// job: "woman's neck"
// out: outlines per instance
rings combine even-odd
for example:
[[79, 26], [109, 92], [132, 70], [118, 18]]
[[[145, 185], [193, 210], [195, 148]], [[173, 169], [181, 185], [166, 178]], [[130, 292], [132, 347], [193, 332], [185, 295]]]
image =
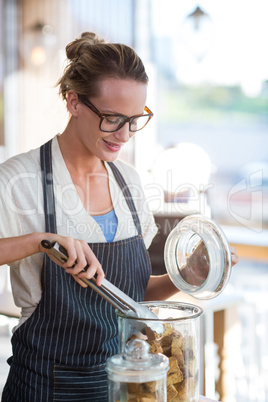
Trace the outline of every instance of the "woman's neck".
[[89, 152], [85, 150], [83, 144], [78, 141], [76, 136], [73, 133], [67, 126], [63, 133], [58, 136], [58, 143], [64, 160], [67, 167], [70, 172], [76, 172], [81, 175], [91, 173], [106, 173], [106, 169], [103, 161], [93, 154], [89, 154]]

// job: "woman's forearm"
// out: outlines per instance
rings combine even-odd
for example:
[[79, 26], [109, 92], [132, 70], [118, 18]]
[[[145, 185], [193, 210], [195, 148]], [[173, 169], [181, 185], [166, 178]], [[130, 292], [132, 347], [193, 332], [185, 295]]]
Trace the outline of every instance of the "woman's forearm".
[[40, 250], [39, 246], [41, 241], [44, 237], [44, 233], [32, 233], [26, 235], [8, 238], [0, 238], [0, 265], [8, 264], [15, 261], [20, 260], [34, 254], [38, 253]]
[[169, 298], [175, 294], [179, 292], [179, 291], [170, 279], [167, 273], [163, 275], [155, 276], [151, 276], [148, 283], [145, 296], [145, 301], [156, 300], [165, 300]]
[[[100, 263], [87, 243], [83, 241], [52, 233], [33, 233], [27, 235], [9, 238], [4, 238], [0, 239], [0, 265], [8, 264], [12, 262], [17, 261], [35, 254], [39, 252], [47, 253], [50, 259], [65, 269], [67, 273], [72, 275], [77, 282], [84, 287], [88, 285], [84, 283], [83, 278], [91, 279], [96, 273], [97, 277], [97, 285], [101, 285], [102, 280], [105, 276]], [[52, 243], [57, 242], [60, 244], [66, 249], [68, 257], [67, 261], [63, 263], [51, 254], [49, 250], [41, 245], [41, 241], [45, 239]], [[88, 269], [84, 270], [85, 266]]]

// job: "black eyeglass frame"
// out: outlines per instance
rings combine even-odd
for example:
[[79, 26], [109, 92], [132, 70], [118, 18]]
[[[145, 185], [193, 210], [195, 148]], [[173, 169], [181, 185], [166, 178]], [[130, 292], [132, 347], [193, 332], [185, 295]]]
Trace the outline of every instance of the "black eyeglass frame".
[[[100, 119], [99, 127], [100, 131], [105, 132], [115, 132], [122, 128], [128, 121], [129, 123], [129, 130], [132, 132], [136, 132], [142, 130], [148, 123], [154, 115], [151, 111], [146, 105], [144, 109], [147, 113], [145, 114], [141, 114], [128, 117], [124, 115], [116, 114], [104, 114], [99, 111], [86, 97], [82, 95], [78, 95], [78, 99], [86, 106], [94, 112]], [[102, 121], [107, 117], [119, 117], [123, 118], [123, 120], [121, 124], [114, 130], [103, 130], [101, 127]], [[136, 118], [141, 117], [145, 117], [143, 116], [147, 116], [149, 117], [144, 126], [137, 130], [131, 130], [131, 122]]]

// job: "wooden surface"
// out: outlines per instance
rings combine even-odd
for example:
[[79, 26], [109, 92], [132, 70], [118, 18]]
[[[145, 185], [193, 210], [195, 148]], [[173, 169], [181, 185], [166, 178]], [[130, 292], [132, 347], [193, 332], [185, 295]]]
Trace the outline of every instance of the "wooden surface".
[[266, 246], [256, 245], [252, 245], [235, 243], [231, 243], [231, 246], [234, 246], [237, 250], [238, 256], [239, 254], [240, 259], [247, 259], [257, 261], [268, 261], [268, 243]]

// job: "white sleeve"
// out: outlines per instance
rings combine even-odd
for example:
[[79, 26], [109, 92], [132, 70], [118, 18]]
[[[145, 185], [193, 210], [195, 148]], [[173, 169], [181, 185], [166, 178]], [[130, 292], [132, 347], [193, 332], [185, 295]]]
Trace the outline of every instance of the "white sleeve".
[[0, 165], [0, 208], [1, 214], [0, 237], [14, 237], [23, 235], [37, 231], [44, 232], [44, 221], [42, 196], [43, 198], [40, 170], [30, 154], [22, 154], [8, 160]]
[[23, 234], [20, 221], [19, 216], [15, 202], [11, 197], [12, 193], [12, 179], [14, 183], [14, 178], [8, 176], [8, 170], [3, 163], [0, 167], [0, 207], [1, 215], [0, 234], [0, 238], [19, 236]]

